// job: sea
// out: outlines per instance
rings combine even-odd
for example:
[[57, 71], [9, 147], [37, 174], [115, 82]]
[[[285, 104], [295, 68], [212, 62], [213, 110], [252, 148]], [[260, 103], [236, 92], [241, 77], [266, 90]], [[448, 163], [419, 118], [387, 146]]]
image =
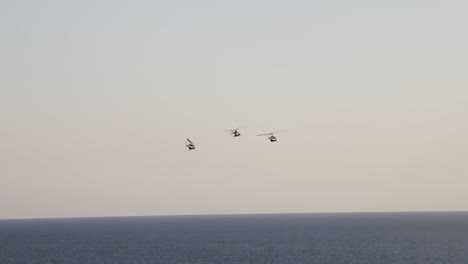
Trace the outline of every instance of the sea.
[[468, 212], [428, 212], [424, 213], [345, 213], [233, 215], [117, 217], [52, 219], [0, 220], [0, 264], [120, 264], [247, 264], [385, 264], [389, 263], [408, 264], [468, 264]]

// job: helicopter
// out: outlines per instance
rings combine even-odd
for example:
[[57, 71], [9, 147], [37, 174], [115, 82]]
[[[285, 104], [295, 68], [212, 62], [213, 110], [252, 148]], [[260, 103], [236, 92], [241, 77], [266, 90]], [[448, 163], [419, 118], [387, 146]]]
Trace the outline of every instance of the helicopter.
[[242, 134], [238, 132], [239, 129], [244, 128], [246, 127], [244, 126], [240, 126], [240, 127], [233, 129], [225, 130], [225, 132], [230, 132], [233, 136], [234, 137], [238, 137]]
[[185, 143], [187, 148], [189, 149], [187, 150], [195, 150], [195, 146], [193, 142], [189, 139], [187, 137], [188, 144], [187, 142]]
[[272, 143], [277, 141], [277, 137], [274, 136], [274, 134], [278, 133], [282, 133], [287, 131], [279, 131], [277, 132], [268, 133], [260, 134], [256, 135], [259, 136], [268, 136], [268, 138]]

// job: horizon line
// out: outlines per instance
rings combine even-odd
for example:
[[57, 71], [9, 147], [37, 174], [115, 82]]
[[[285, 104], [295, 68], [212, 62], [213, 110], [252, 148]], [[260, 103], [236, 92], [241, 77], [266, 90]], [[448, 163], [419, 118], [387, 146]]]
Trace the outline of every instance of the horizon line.
[[36, 217], [14, 218], [0, 218], [0, 221], [23, 220], [38, 220], [71, 219], [111, 218], [125, 218], [148, 217], [192, 217], [215, 216], [238, 216], [261, 215], [295, 215], [318, 214], [379, 214], [402, 213], [468, 213], [468, 210], [410, 210], [406, 211], [404, 210], [402, 211], [338, 211], [328, 212], [324, 211], [320, 212], [299, 212], [273, 213], [226, 213], [186, 214], [177, 214], [143, 215], [118, 215], [96, 216], [76, 216], [54, 217]]

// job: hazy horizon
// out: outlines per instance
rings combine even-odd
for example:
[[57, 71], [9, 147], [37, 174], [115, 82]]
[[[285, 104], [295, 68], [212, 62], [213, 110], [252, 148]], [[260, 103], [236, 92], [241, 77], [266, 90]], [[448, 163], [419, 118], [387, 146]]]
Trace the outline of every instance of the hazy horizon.
[[212, 214], [166, 214], [144, 215], [113, 215], [91, 216], [76, 216], [54, 217], [38, 217], [16, 218], [0, 218], [0, 222], [2, 220], [12, 221], [10, 220], [36, 220], [59, 219], [78, 219], [85, 218], [83, 219], [94, 218], [141, 218], [162, 217], [166, 218], [175, 217], [218, 217], [240, 216], [283, 215], [365, 215], [372, 214], [370, 215], [395, 214], [468, 214], [468, 210], [462, 211], [446, 211], [440, 210], [442, 211], [372, 211], [368, 212], [364, 211], [347, 211], [325, 212], [293, 212], [283, 213], [279, 212], [271, 213], [266, 212], [262, 213], [238, 213], [232, 214], [228, 213]]
[[[203, 214], [424, 211], [466, 211], [468, 196], [468, 92], [468, 1], [446, 1], [397, 0], [389, 2], [361, 1], [269, 1], [263, 0], [224, 2], [210, 0], [193, 2], [184, 0], [168, 1], [20, 1], [0, 1], [0, 56], [0, 218], [20, 218]], [[287, 129], [274, 144], [255, 134]], [[241, 125], [247, 126], [235, 139], [223, 131]], [[184, 145], [185, 138], [192, 139], [198, 149], [188, 152]]]

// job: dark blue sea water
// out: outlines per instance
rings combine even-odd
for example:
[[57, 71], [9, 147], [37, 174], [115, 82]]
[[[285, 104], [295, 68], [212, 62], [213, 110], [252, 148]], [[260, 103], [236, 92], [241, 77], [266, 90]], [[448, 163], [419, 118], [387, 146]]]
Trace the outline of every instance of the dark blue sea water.
[[258, 215], [192, 216], [168, 217], [133, 217], [15, 220], [0, 220], [0, 264], [43, 264], [104, 263], [109, 264], [126, 263], [145, 264], [149, 263], [174, 264], [192, 263], [197, 264], [260, 264], [264, 263], [273, 264], [305, 263], [338, 264], [368, 263], [373, 264], [389, 263], [452, 264], [468, 264], [468, 213], [361, 213], [357, 214], [304, 214]]

